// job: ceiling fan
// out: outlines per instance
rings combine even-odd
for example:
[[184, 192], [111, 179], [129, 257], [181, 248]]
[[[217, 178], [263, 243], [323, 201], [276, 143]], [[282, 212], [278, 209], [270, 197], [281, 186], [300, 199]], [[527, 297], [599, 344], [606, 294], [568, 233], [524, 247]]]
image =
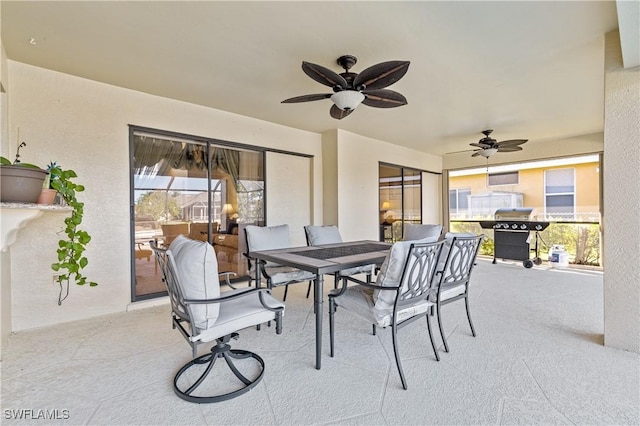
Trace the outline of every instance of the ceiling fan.
[[488, 158], [497, 152], [513, 152], [522, 150], [521, 145], [528, 141], [527, 139], [514, 139], [502, 141], [499, 142], [489, 136], [494, 130], [485, 130], [481, 132], [486, 136], [475, 143], [469, 144], [472, 146], [478, 147], [472, 155], [472, 157], [481, 156]]
[[312, 94], [294, 97], [282, 101], [282, 103], [295, 103], [321, 100], [330, 98], [334, 103], [330, 110], [330, 116], [339, 120], [349, 115], [361, 103], [370, 107], [387, 108], [402, 106], [407, 104], [407, 100], [402, 94], [385, 88], [400, 80], [407, 73], [410, 61], [390, 61], [377, 64], [367, 68], [358, 74], [349, 71], [357, 61], [357, 57], [350, 55], [345, 55], [338, 58], [337, 62], [346, 72], [338, 74], [322, 66], [304, 61], [302, 63], [302, 70], [315, 81], [332, 88], [334, 93]]

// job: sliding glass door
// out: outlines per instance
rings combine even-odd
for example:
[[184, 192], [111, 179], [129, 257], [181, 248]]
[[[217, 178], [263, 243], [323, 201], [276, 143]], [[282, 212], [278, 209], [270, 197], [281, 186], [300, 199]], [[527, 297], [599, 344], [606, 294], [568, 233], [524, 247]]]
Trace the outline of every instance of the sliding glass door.
[[389, 242], [402, 241], [405, 223], [422, 223], [422, 175], [421, 171], [405, 167], [380, 163], [379, 168], [379, 208], [380, 240]]
[[154, 240], [160, 247], [168, 247], [177, 236], [181, 234], [197, 240], [208, 241], [214, 246], [220, 271], [236, 272], [238, 279], [247, 275], [247, 263], [242, 254], [244, 250], [244, 238], [241, 230], [248, 224], [264, 224], [264, 152], [227, 145], [218, 141], [189, 140], [168, 135], [133, 130], [131, 135], [132, 157], [132, 301], [154, 297], [165, 293], [165, 288], [148, 243]]

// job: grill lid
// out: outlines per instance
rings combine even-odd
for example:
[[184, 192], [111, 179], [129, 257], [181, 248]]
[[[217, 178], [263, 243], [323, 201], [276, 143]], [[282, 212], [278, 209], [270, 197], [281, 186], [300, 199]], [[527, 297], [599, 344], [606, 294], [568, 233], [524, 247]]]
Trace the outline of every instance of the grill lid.
[[494, 216], [495, 220], [530, 220], [531, 215], [534, 209], [530, 208], [503, 208], [495, 210]]

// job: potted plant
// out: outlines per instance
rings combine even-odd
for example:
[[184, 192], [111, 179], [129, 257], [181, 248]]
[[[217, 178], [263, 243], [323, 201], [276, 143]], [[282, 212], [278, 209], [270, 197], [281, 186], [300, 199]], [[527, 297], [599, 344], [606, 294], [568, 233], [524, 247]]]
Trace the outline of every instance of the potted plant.
[[22, 163], [19, 158], [20, 157], [19, 150], [26, 145], [23, 141], [19, 146], [16, 158], [13, 163], [4, 157], [0, 157], [0, 177], [1, 181], [0, 196], [0, 201], [4, 202], [27, 203], [35, 203], [38, 199], [42, 191], [44, 181], [48, 174], [48, 172], [35, 165], [27, 163]]
[[41, 192], [39, 197], [36, 203], [39, 204], [44, 204], [48, 205], [53, 204], [58, 191], [54, 189], [51, 185], [51, 168], [56, 163], [51, 163], [47, 169], [48, 173], [45, 178], [43, 183]]
[[[70, 280], [74, 280], [78, 285], [88, 284], [93, 287], [98, 283], [88, 281], [81, 271], [88, 264], [88, 260], [83, 254], [91, 238], [87, 232], [78, 228], [82, 224], [84, 204], [77, 199], [77, 193], [84, 191], [85, 187], [72, 181], [77, 177], [76, 171], [63, 169], [54, 162], [49, 163], [48, 171], [34, 165], [20, 162], [19, 150], [27, 144], [23, 141], [19, 146], [14, 163], [0, 156], [0, 167], [2, 182], [2, 201], [13, 202], [36, 202], [43, 189], [51, 189], [56, 192], [64, 203], [71, 208], [71, 215], [64, 220], [66, 238], [58, 241], [57, 261], [50, 266], [57, 274], [56, 280], [60, 286], [59, 306], [68, 295]], [[29, 197], [22, 196], [13, 193], [30, 191]]]

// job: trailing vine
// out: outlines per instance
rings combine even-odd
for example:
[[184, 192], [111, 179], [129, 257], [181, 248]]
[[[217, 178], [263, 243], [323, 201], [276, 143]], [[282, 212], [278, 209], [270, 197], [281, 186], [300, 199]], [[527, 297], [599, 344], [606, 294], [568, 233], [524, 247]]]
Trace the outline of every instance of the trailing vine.
[[[51, 268], [57, 272], [64, 271], [55, 278], [61, 288], [58, 300], [58, 306], [66, 299], [69, 293], [69, 283], [72, 278], [78, 285], [97, 286], [97, 283], [88, 280], [80, 271], [88, 265], [88, 260], [83, 254], [86, 249], [86, 245], [90, 242], [91, 237], [86, 231], [79, 229], [83, 219], [84, 202], [78, 201], [76, 194], [85, 190], [84, 186], [73, 182], [72, 179], [78, 176], [73, 170], [63, 170], [53, 162], [49, 166], [50, 180], [50, 186], [57, 191], [60, 196], [72, 210], [71, 215], [64, 220], [66, 226], [64, 232], [68, 238], [59, 240], [57, 249], [58, 261], [52, 264]], [[66, 293], [62, 295], [66, 284]]]

